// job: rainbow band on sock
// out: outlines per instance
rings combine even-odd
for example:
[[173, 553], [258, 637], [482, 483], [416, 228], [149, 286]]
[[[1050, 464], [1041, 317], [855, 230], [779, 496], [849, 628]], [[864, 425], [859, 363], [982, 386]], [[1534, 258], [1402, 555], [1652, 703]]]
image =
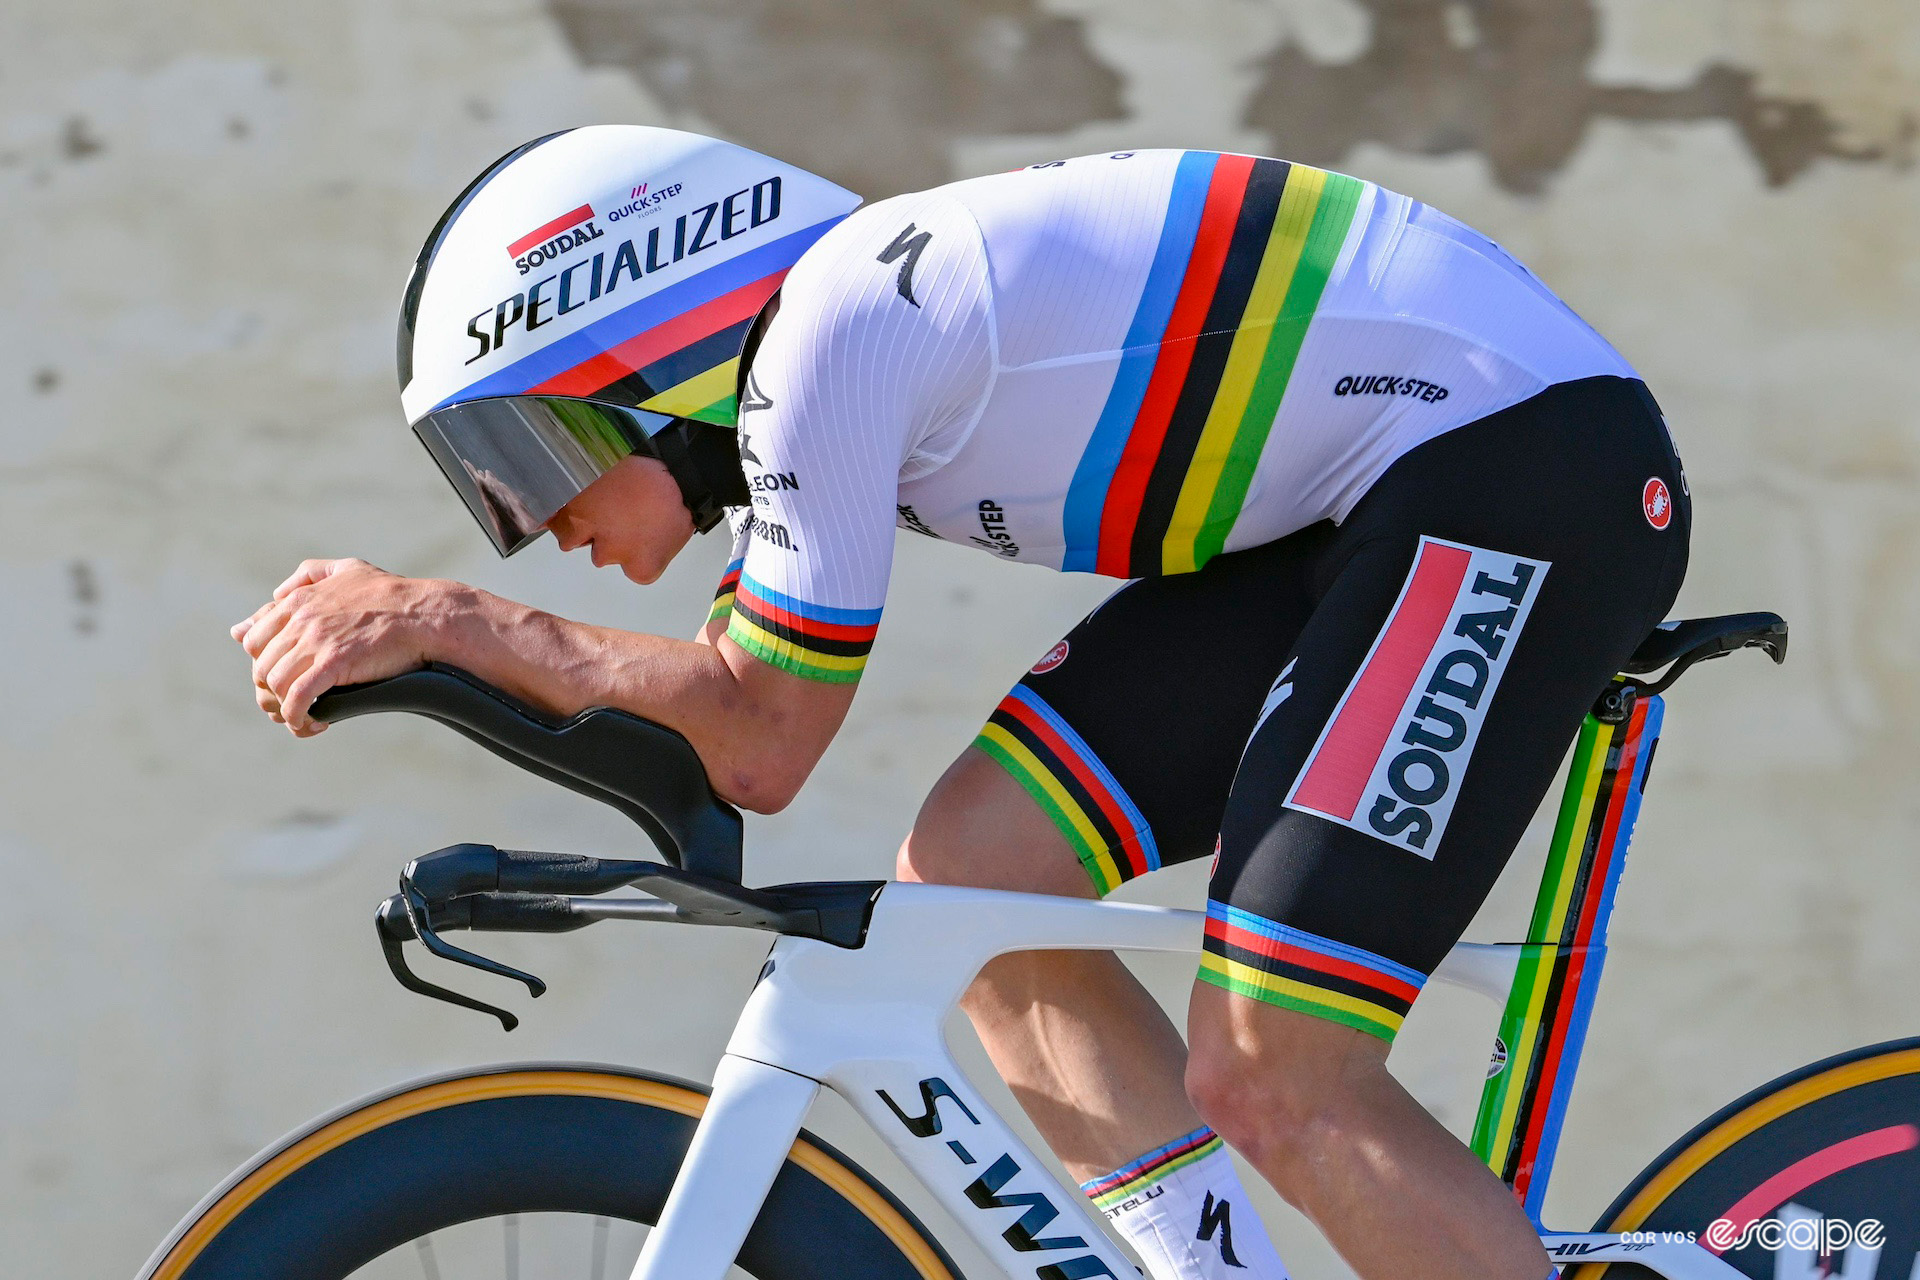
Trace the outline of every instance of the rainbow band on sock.
[[1350, 177], [1284, 161], [1197, 151], [1185, 153], [1178, 163], [1154, 260], [1126, 337], [1120, 368], [1071, 483], [1063, 512], [1066, 569], [1134, 577], [1193, 571], [1220, 552], [1237, 519], [1315, 312], [1354, 225], [1366, 184]]
[[835, 608], [811, 604], [766, 588], [742, 569], [734, 587], [727, 637], [743, 650], [791, 674], [828, 683], [853, 683], [859, 679], [867, 660], [882, 611]]
[[1161, 866], [1160, 856], [1148, 821], [1091, 748], [1053, 708], [1026, 686], [1015, 686], [994, 712], [972, 744], [999, 762], [1052, 819], [1089, 873], [1097, 893], [1104, 896], [1124, 882]]
[[745, 558], [740, 558], [732, 561], [727, 567], [720, 582], [707, 620], [709, 625], [718, 620], [729, 617], [732, 611]]
[[1100, 1178], [1079, 1185], [1099, 1209], [1108, 1210], [1122, 1203], [1135, 1194], [1174, 1173], [1198, 1162], [1223, 1149], [1222, 1140], [1210, 1128], [1202, 1127], [1146, 1154], [1125, 1166]]
[[1353, 946], [1316, 936], [1217, 901], [1209, 901], [1199, 980], [1240, 995], [1334, 1021], [1391, 1041], [1426, 980], [1419, 972]]

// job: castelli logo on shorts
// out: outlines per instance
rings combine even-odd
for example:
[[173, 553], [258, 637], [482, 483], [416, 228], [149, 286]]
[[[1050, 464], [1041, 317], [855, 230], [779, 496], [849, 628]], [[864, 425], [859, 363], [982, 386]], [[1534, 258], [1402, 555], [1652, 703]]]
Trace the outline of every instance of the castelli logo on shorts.
[[1069, 641], [1062, 639], [1038, 662], [1031, 669], [1031, 674], [1036, 675], [1046, 674], [1061, 665], [1067, 658], [1069, 651]]
[[1664, 481], [1656, 476], [1648, 479], [1643, 488], [1643, 511], [1650, 525], [1657, 530], [1665, 530], [1671, 521], [1672, 509], [1671, 495]]
[[1550, 565], [1546, 562], [1423, 537], [1412, 569], [1389, 618], [1316, 743], [1285, 802], [1288, 807], [1322, 816], [1431, 860], [1438, 850], [1488, 710]]

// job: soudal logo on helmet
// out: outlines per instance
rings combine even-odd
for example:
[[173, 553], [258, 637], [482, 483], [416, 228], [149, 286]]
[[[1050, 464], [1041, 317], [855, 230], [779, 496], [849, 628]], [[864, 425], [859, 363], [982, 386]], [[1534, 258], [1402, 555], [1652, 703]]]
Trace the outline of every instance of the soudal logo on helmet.
[[539, 227], [507, 246], [508, 257], [513, 258], [519, 273], [524, 276], [536, 267], [555, 260], [603, 236], [604, 232], [592, 223], [595, 213], [591, 205], [585, 204]]
[[1288, 807], [1322, 816], [1431, 860], [1437, 853], [1489, 707], [1551, 564], [1423, 536], [1412, 569], [1389, 618], [1322, 733], [1286, 801]]
[[[502, 350], [515, 329], [530, 333], [552, 320], [617, 293], [623, 282], [635, 282], [778, 220], [782, 211], [782, 177], [777, 174], [678, 216], [672, 224], [656, 225], [609, 250], [603, 249], [535, 282], [526, 289], [467, 319], [466, 333], [479, 347], [464, 360], [468, 364]], [[565, 232], [527, 257], [547, 262], [604, 234], [589, 221], [584, 228]], [[593, 209], [584, 205], [566, 219], [584, 212], [590, 219]], [[538, 237], [557, 224], [549, 224], [530, 234]], [[565, 241], [568, 246], [548, 251]]]

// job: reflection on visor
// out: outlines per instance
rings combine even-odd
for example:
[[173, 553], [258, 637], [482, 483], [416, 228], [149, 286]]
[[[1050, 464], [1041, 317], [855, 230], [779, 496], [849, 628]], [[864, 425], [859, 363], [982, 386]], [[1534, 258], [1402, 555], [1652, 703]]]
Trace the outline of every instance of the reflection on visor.
[[669, 416], [578, 399], [528, 396], [479, 400], [438, 410], [414, 424], [414, 430], [502, 556], [511, 555], [537, 537], [551, 517], [589, 484], [635, 450], [651, 453], [649, 438], [673, 422]]

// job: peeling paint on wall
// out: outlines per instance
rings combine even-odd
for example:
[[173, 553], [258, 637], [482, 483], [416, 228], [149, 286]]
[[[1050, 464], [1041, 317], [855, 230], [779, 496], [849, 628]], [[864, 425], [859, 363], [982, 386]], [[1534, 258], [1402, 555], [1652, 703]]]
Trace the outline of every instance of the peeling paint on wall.
[[1045, 15], [1034, 0], [989, 0], [959, 6], [942, 0], [897, 0], [876, 4], [850, 4], [833, 0], [546, 0], [575, 52], [587, 65], [625, 67], [670, 108], [690, 112], [730, 136], [814, 170], [865, 195], [880, 195], [932, 186], [952, 179], [949, 145], [958, 138], [1062, 131], [1090, 121], [1121, 118], [1120, 77], [1089, 52], [1080, 20]]
[[1691, 83], [1673, 89], [1594, 84], [1587, 74], [1600, 40], [1594, 0], [1353, 0], [1371, 19], [1372, 41], [1355, 60], [1336, 64], [1317, 62], [1293, 43], [1284, 44], [1259, 66], [1259, 86], [1247, 107], [1246, 122], [1271, 133], [1278, 153], [1310, 163], [1337, 164], [1358, 144], [1371, 141], [1418, 154], [1485, 153], [1496, 181], [1512, 192], [1533, 193], [1575, 153], [1593, 120], [1603, 118], [1655, 122], [1723, 120], [1735, 127], [1772, 187], [1785, 185], [1822, 156], [1864, 162], [1890, 158], [1882, 146], [1848, 146], [1838, 123], [1820, 102], [1761, 94], [1752, 70], [1717, 62], [1702, 69]]

